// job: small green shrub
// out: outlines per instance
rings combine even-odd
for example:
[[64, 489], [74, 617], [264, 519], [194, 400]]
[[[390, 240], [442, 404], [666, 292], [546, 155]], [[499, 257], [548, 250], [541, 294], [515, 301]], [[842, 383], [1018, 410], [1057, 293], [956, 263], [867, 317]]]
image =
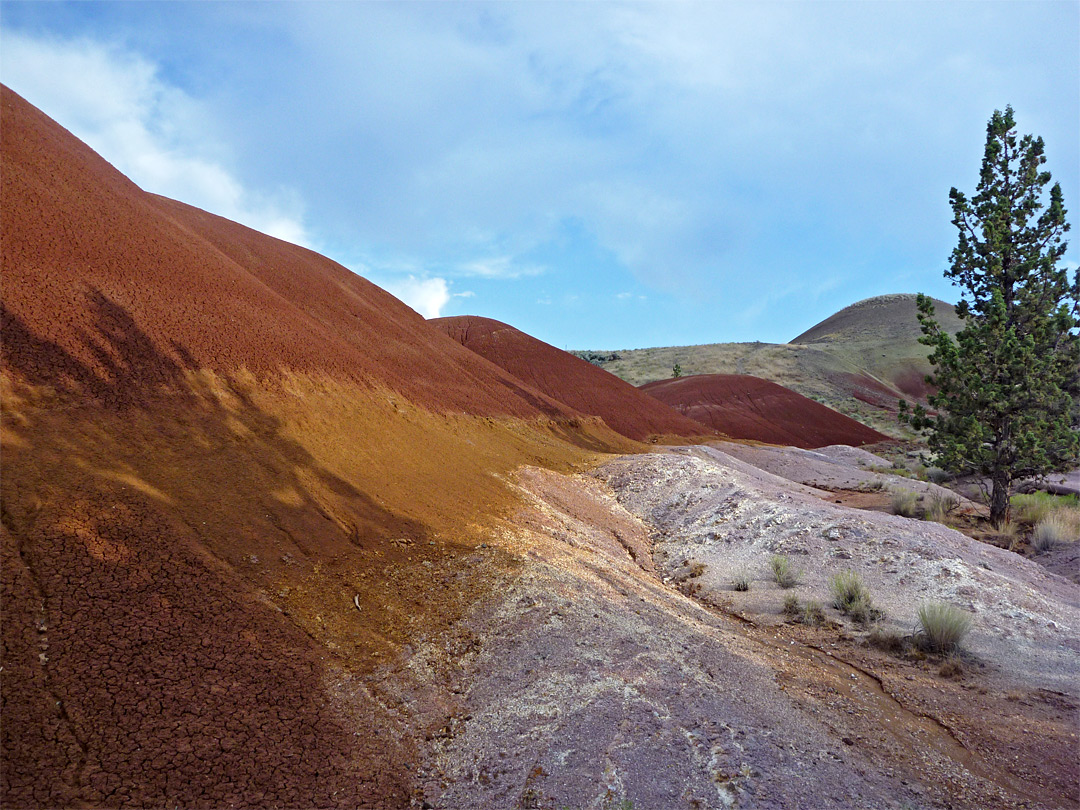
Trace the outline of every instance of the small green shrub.
[[894, 514], [906, 517], [913, 517], [917, 516], [918, 510], [918, 496], [915, 492], [904, 489], [894, 489], [892, 492], [892, 510]]
[[792, 594], [785, 598], [782, 609], [782, 613], [789, 618], [794, 618], [800, 616], [803, 610], [798, 598]]
[[808, 601], [805, 606], [803, 613], [802, 620], [805, 624], [812, 626], [820, 626], [826, 624], [827, 620], [821, 604], [815, 601]]
[[844, 570], [831, 577], [829, 582], [830, 590], [833, 595], [833, 606], [853, 620], [860, 624], [867, 624], [880, 618], [883, 614], [873, 607], [871, 598], [864, 586], [858, 573], [852, 570]]
[[920, 646], [933, 652], [948, 653], [956, 649], [970, 629], [971, 619], [967, 614], [950, 604], [938, 602], [928, 602], [918, 608], [918, 619], [919, 627], [917, 633]]
[[748, 591], [750, 588], [750, 582], [751, 580], [749, 574], [740, 571], [734, 574], [731, 581], [732, 589], [736, 591]]
[[781, 588], [791, 588], [798, 584], [801, 580], [802, 573], [801, 569], [796, 569], [788, 558], [782, 555], [773, 555], [770, 560], [770, 566], [775, 580]]
[[926, 476], [929, 481], [936, 484], [942, 484], [950, 479], [950, 475], [944, 469], [934, 466], [926, 467]]

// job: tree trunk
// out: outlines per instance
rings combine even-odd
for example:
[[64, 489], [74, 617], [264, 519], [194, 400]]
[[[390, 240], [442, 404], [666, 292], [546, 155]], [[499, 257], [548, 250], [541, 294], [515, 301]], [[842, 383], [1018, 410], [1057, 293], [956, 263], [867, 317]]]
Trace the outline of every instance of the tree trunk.
[[1010, 472], [1004, 469], [1000, 469], [995, 471], [992, 477], [992, 487], [990, 507], [990, 521], [995, 527], [1009, 518], [1011, 478]]

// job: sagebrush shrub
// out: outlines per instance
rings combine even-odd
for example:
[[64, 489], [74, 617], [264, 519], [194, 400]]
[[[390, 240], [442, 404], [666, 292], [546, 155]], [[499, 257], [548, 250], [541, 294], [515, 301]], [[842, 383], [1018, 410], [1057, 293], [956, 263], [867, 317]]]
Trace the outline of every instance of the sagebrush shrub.
[[829, 583], [830, 590], [833, 595], [833, 606], [858, 623], [865, 624], [880, 618], [883, 614], [873, 607], [871, 598], [858, 573], [852, 570], [844, 570], [831, 577]]
[[802, 569], [796, 569], [787, 556], [779, 555], [773, 555], [770, 560], [770, 567], [772, 571], [774, 579], [781, 588], [788, 588], [793, 587], [801, 582]]

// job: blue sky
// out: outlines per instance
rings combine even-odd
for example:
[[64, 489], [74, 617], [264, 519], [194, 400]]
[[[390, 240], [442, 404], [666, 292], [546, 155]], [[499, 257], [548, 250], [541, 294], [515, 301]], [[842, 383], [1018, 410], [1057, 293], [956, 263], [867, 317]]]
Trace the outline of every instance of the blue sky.
[[920, 291], [956, 300], [942, 273], [956, 238], [947, 199], [951, 185], [970, 193], [977, 182], [987, 120], [994, 109], [1013, 104], [1020, 130], [1044, 136], [1053, 179], [1061, 182], [1072, 223], [1080, 207], [1080, 2], [430, 3], [19, 3], [0, 2], [0, 79], [90, 144], [143, 188], [188, 202], [318, 250], [393, 292], [425, 315], [479, 314], [503, 320], [562, 348], [610, 349], [747, 340], [784, 342], [848, 303], [877, 294]]

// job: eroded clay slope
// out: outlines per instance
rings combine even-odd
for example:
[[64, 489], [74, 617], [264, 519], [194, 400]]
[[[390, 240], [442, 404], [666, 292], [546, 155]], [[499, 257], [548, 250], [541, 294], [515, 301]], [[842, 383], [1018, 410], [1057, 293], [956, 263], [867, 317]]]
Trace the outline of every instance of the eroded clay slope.
[[[1077, 627], [1076, 591], [1027, 568], [1013, 576], [993, 548], [985, 555], [939, 533], [921, 534], [899, 524], [883, 524], [786, 488], [786, 482], [694, 448], [683, 453], [620, 458], [587, 475], [564, 476], [527, 468], [515, 476], [525, 501], [488, 545], [471, 553], [471, 564], [501, 582], [444, 634], [425, 639], [380, 673], [380, 698], [425, 731], [416, 796], [433, 807], [613, 807], [713, 808], [858, 807], [1070, 807], [1076, 778], [1075, 650], [1067, 649]], [[862, 645], [854, 628], [810, 630], [782, 622], [782, 594], [759, 579], [749, 595], [731, 593], [721, 573], [732, 555], [752, 562], [775, 549], [798, 555], [791, 536], [837, 528], [800, 559], [805, 567], [859, 566], [886, 608], [904, 622], [908, 606], [884, 594], [885, 572], [875, 573], [881, 551], [916, 550], [907, 586], [918, 595], [955, 596], [956, 584], [936, 575], [945, 565], [962, 577], [987, 573], [992, 605], [1011, 615], [999, 630], [980, 620], [966, 664], [972, 671], [959, 679], [939, 676], [940, 662], [897, 659]], [[817, 575], [808, 575], [803, 599], [819, 591]], [[895, 541], [865, 542], [890, 530]]]

